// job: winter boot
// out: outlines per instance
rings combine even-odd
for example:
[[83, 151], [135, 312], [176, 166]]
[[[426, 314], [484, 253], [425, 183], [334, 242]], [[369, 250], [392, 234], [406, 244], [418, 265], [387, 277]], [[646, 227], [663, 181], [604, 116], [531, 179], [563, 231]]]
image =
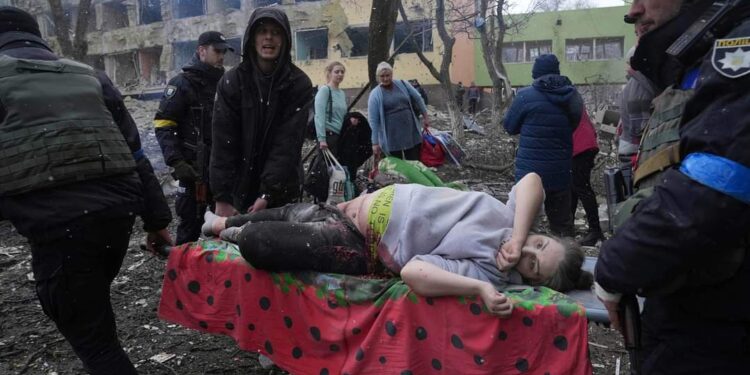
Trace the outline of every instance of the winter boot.
[[599, 230], [593, 229], [595, 230], [589, 230], [585, 236], [581, 239], [580, 244], [583, 246], [595, 246], [598, 241], [600, 240], [604, 240], [604, 237], [602, 232], [599, 228]]

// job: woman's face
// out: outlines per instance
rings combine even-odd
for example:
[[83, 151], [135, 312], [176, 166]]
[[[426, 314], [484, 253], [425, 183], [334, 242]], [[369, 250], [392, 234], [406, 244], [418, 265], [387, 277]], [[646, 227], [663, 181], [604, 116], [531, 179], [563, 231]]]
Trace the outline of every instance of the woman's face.
[[387, 87], [391, 85], [392, 83], [392, 78], [393, 72], [390, 70], [385, 69], [381, 71], [377, 78], [378, 78], [380, 85], [383, 86]]
[[345, 74], [345, 69], [343, 66], [339, 65], [335, 65], [329, 74], [328, 81], [337, 85], [341, 83], [343, 81]]
[[564, 246], [559, 242], [550, 237], [541, 235], [529, 235], [524, 245], [520, 259], [515, 268], [523, 277], [533, 283], [540, 283], [550, 279], [557, 269], [559, 264], [564, 257], [565, 251]]

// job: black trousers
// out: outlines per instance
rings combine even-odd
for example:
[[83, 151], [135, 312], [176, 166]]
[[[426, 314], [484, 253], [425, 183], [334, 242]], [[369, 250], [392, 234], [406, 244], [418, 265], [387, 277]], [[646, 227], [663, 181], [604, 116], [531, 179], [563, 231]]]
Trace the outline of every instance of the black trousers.
[[478, 99], [472, 98], [471, 97], [468, 101], [469, 105], [469, 111], [471, 114], [475, 114], [476, 112], [478, 101]]
[[552, 192], [550, 191], [545, 191], [545, 199], [544, 203], [545, 213], [548, 219], [552, 234], [559, 236], [572, 237], [575, 235], [574, 231], [573, 220], [570, 207], [571, 203], [571, 192], [569, 188], [564, 190]]
[[588, 223], [589, 231], [601, 231], [598, 213], [598, 207], [595, 193], [592, 188], [590, 181], [595, 158], [599, 150], [588, 150], [572, 158], [572, 173], [571, 212], [574, 218], [579, 199], [583, 206]]
[[[204, 221], [203, 215], [205, 212], [200, 209], [197, 202], [195, 185], [192, 183], [180, 184], [186, 191], [178, 193], [175, 202], [175, 211], [180, 220], [177, 229], [175, 242], [177, 246], [189, 242], [197, 241], [201, 233], [201, 227]], [[207, 200], [208, 206], [213, 210], [213, 201], [210, 193], [207, 193]]]
[[[651, 298], [646, 300], [642, 317], [642, 350], [639, 356], [641, 364], [641, 375], [687, 375], [744, 374], [750, 373], [750, 321], [742, 322], [732, 322], [714, 321], [690, 315], [682, 309], [670, 305], [668, 301], [658, 298]], [[712, 306], [701, 306], [700, 308], [710, 309]]]
[[366, 274], [373, 271], [376, 263], [366, 248], [364, 238], [351, 222], [335, 207], [322, 204], [298, 203], [227, 218], [226, 227], [243, 227], [235, 240], [238, 244], [243, 257], [255, 267], [272, 271], [296, 271], [307, 270], [357, 275]]
[[404, 160], [419, 160], [420, 156], [421, 147], [421, 143], [407, 149], [401, 150], [389, 151], [388, 154], [393, 157]]
[[115, 319], [110, 300], [110, 285], [118, 273], [127, 250], [134, 221], [133, 216], [120, 219], [90, 218], [69, 224], [67, 237], [37, 241], [30, 239], [32, 254], [32, 268], [36, 282], [36, 291], [44, 313], [51, 319], [82, 361], [86, 370], [93, 374], [138, 374], [121, 346], [117, 336]]

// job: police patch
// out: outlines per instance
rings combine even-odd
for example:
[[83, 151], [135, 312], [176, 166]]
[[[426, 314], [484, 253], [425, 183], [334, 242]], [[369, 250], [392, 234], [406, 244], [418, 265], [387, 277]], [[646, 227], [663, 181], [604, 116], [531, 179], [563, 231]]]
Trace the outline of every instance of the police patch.
[[177, 87], [175, 86], [170, 85], [165, 89], [165, 93], [164, 94], [166, 98], [170, 98], [174, 96], [177, 91]]
[[715, 41], [711, 59], [713, 67], [721, 74], [732, 79], [741, 77], [750, 73], [750, 37], [740, 37], [742, 38], [724, 39], [719, 39]]

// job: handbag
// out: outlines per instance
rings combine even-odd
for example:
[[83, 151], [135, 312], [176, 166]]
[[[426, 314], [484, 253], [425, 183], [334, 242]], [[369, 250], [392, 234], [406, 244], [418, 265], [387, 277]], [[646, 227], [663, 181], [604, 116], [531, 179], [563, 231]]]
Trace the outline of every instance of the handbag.
[[431, 133], [426, 127], [422, 131], [422, 143], [420, 151], [420, 156], [419, 160], [425, 165], [429, 167], [434, 167], [441, 166], [445, 160], [445, 152], [441, 144]]
[[314, 198], [316, 202], [322, 202], [326, 201], [328, 192], [328, 186], [329, 176], [327, 163], [322, 151], [318, 149], [316, 154], [311, 161], [304, 178], [303, 189]]
[[354, 194], [354, 186], [348, 177], [348, 171], [339, 163], [330, 150], [326, 149], [322, 151], [328, 167], [329, 180], [328, 183], [328, 195], [326, 200], [326, 204], [333, 205], [352, 199]]

